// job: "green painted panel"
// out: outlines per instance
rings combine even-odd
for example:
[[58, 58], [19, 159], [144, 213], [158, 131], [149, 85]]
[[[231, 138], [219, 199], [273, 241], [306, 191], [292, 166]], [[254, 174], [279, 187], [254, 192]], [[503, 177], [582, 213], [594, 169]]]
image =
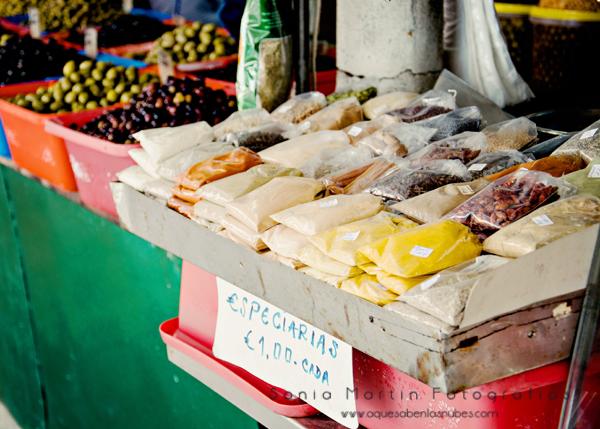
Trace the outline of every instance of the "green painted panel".
[[123, 429], [142, 428], [255, 428], [256, 424], [251, 418], [169, 362], [157, 329], [161, 322], [177, 315], [181, 261], [35, 182], [9, 170], [7, 176], [14, 198], [34, 316], [48, 404], [49, 428]]
[[15, 231], [12, 224], [11, 211], [3, 174], [4, 167], [0, 167], [0, 174], [0, 400], [5, 403], [15, 418], [23, 428], [44, 428], [44, 415], [41, 386], [38, 371], [27, 297]]

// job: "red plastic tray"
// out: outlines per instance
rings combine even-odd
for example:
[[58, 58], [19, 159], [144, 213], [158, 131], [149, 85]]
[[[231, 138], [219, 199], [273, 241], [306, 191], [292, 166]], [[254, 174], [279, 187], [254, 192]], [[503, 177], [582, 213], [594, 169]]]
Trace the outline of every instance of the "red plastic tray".
[[[165, 321], [160, 327], [160, 335], [165, 344], [174, 348], [192, 358], [195, 362], [217, 374], [234, 387], [243, 392], [256, 401], [278, 414], [290, 417], [305, 417], [318, 414], [317, 410], [313, 407], [296, 398], [288, 399], [284, 392], [265, 382], [239, 367], [215, 358], [210, 348], [196, 341], [179, 330], [178, 318]], [[281, 394], [273, 395], [274, 389]]]

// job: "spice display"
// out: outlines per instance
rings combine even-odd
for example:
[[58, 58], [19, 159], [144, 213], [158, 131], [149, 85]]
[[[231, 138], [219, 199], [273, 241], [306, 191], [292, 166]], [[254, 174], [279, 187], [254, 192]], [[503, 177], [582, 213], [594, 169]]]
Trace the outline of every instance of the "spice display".
[[368, 274], [364, 274], [359, 276], [343, 280], [340, 285], [340, 289], [364, 299], [377, 305], [384, 305], [394, 301], [398, 296], [392, 292], [391, 292], [378, 282], [376, 277]]
[[158, 80], [158, 76], [147, 73], [140, 74], [135, 67], [112, 66], [106, 62], [86, 60], [78, 64], [72, 59], [64, 65], [62, 69], [63, 77], [57, 82], [47, 87], [43, 86], [38, 88], [35, 93], [25, 94], [20, 94], [10, 100], [11, 102], [28, 109], [41, 113], [60, 113], [69, 111], [78, 112], [85, 109], [93, 109], [106, 106], [120, 102], [128, 102], [133, 95], [140, 94], [144, 85]]
[[283, 26], [277, 3], [273, 0], [247, 0], [240, 25], [240, 57], [237, 72], [236, 88], [240, 110], [262, 107], [270, 112], [286, 101], [289, 95], [292, 81], [292, 44], [291, 37], [287, 35]]
[[311, 244], [308, 244], [301, 249], [299, 255], [299, 260], [306, 265], [328, 274], [347, 278], [354, 277], [361, 274], [363, 272], [358, 267], [345, 264], [327, 256]]
[[273, 214], [294, 206], [314, 200], [317, 194], [323, 190], [323, 185], [318, 181], [313, 179], [300, 177], [277, 177], [260, 187], [226, 205], [229, 214], [239, 220], [253, 231], [262, 232], [278, 223], [269, 217]]
[[183, 172], [187, 171], [190, 167], [198, 163], [218, 155], [233, 151], [233, 147], [224, 145], [214, 142], [209, 142], [192, 147], [155, 164], [156, 169], [154, 171], [162, 178], [172, 182], [176, 182]]
[[[157, 64], [158, 52], [159, 48], [171, 56], [174, 62], [180, 64], [191, 63], [199, 61], [211, 61], [226, 56], [234, 54], [238, 51], [235, 40], [231, 37], [227, 36], [220, 32], [214, 23], [207, 23], [193, 22], [195, 23], [179, 26], [169, 31], [162, 31], [151, 39], [158, 37], [153, 47], [146, 57], [145, 62], [153, 64]], [[138, 37], [138, 41], [144, 41], [149, 39], [140, 40]], [[99, 34], [99, 40], [101, 40], [101, 34]]]
[[2, 66], [0, 70], [0, 85], [5, 85], [31, 81], [41, 80], [48, 77], [60, 76], [63, 71], [63, 65], [70, 61], [80, 63], [86, 59], [73, 50], [63, 48], [56, 41], [52, 40], [45, 42], [27, 36], [21, 37], [7, 33], [0, 36], [0, 62]]
[[352, 169], [360, 167], [372, 161], [374, 157], [373, 152], [364, 146], [346, 148], [348, 147], [326, 149], [320, 152], [306, 162], [301, 169], [305, 176], [319, 179], [348, 168]]
[[558, 191], [560, 186], [567, 189], [568, 185], [546, 173], [537, 171], [531, 171], [523, 169], [497, 180], [489, 185], [476, 195], [458, 207], [449, 214], [448, 218], [465, 224], [474, 232], [484, 238], [525, 216], [540, 206], [551, 201]]
[[421, 223], [430, 223], [438, 221], [450, 212], [489, 184], [488, 180], [482, 179], [478, 179], [473, 181], [462, 183], [454, 183], [443, 186], [431, 191], [397, 203], [389, 207]]
[[357, 142], [357, 145], [362, 145], [372, 150], [375, 154], [387, 156], [403, 157], [414, 153], [428, 145], [436, 131], [435, 129], [421, 126], [417, 124], [401, 123], [396, 123], [388, 126], [374, 133], [363, 138]]
[[457, 108], [454, 97], [449, 92], [434, 90], [430, 90], [414, 99], [412, 102], [405, 107], [387, 112], [387, 114], [395, 118], [396, 120], [409, 123], [423, 120], [447, 113]]
[[268, 112], [261, 108], [233, 112], [229, 117], [214, 126], [213, 130], [214, 134], [217, 139], [224, 139], [229, 134], [233, 134], [246, 131], [246, 130], [269, 124], [273, 122], [273, 120]]
[[530, 157], [516, 150], [503, 150], [496, 152], [488, 152], [480, 154], [479, 156], [468, 163], [467, 167], [473, 179], [491, 175], [498, 172], [505, 170], [510, 167], [531, 161]]
[[89, 26], [100, 25], [106, 22], [114, 21], [118, 16], [122, 14], [122, 1], [118, 0], [74, 0], [70, 1], [58, 0], [39, 0], [37, 4], [44, 29], [51, 32], [61, 30], [65, 30], [77, 28], [84, 28]]
[[483, 132], [487, 138], [488, 146], [488, 151], [492, 152], [495, 151], [512, 149], [519, 150], [526, 146], [537, 138], [537, 128], [536, 124], [527, 118], [521, 117], [492, 125], [485, 128]]
[[471, 291], [479, 277], [494, 270], [511, 260], [491, 255], [484, 255], [442, 271], [422, 282], [400, 296], [398, 300], [406, 303], [419, 310], [431, 315], [452, 326], [459, 326], [462, 319], [464, 309]]
[[262, 233], [261, 237], [263, 241], [271, 251], [279, 255], [295, 260], [299, 260], [300, 251], [309, 243], [307, 236], [283, 225], [276, 225]]
[[362, 121], [363, 117], [362, 108], [355, 96], [335, 102], [307, 118], [305, 125], [309, 131], [314, 132], [322, 130], [340, 130], [356, 122]]
[[236, 174], [205, 185], [200, 188], [197, 193], [200, 198], [217, 204], [224, 205], [242, 196], [267, 183], [275, 177], [288, 176], [301, 176], [301, 171], [288, 168], [273, 164], [262, 164], [253, 167], [242, 173]]
[[470, 232], [467, 227], [451, 220], [444, 220], [439, 222], [414, 228], [392, 235], [377, 242], [363, 247], [359, 251], [367, 260], [371, 261], [387, 273], [407, 278], [412, 278], [434, 273], [476, 257], [480, 254], [482, 247], [476, 235]]
[[339, 195], [327, 197], [316, 201], [309, 202], [295, 206], [271, 215], [271, 218], [277, 222], [287, 226], [303, 234], [310, 235], [314, 235], [327, 230], [331, 228], [361, 219], [369, 217], [379, 212], [382, 208], [381, 199], [367, 194], [358, 194], [356, 195]]
[[372, 194], [388, 200], [400, 201], [414, 197], [451, 183], [461, 183], [471, 178], [466, 167], [458, 161], [454, 160], [445, 160], [443, 161], [431, 161], [419, 167], [412, 168], [410, 167], [399, 168], [396, 172], [392, 172], [370, 186], [367, 190]]
[[213, 90], [205, 86], [203, 80], [169, 78], [168, 82], [164, 85], [152, 84], [146, 87], [143, 92], [134, 98], [123, 108], [116, 109], [103, 114], [84, 125], [79, 129], [84, 133], [108, 140], [115, 143], [134, 143], [132, 135], [141, 130], [149, 128], [170, 127], [187, 124], [203, 120], [211, 124], [220, 122], [235, 110], [235, 101], [221, 90]]
[[477, 157], [487, 147], [485, 135], [483, 133], [467, 132], [462, 133], [431, 144], [410, 156], [411, 159], [417, 159], [421, 161], [442, 160], [458, 160], [465, 164], [470, 162]]
[[327, 106], [327, 99], [321, 92], [307, 92], [293, 97], [282, 104], [273, 111], [271, 115], [276, 120], [289, 123], [298, 124], [302, 122], [315, 113]]
[[600, 158], [598, 158], [589, 163], [589, 164], [585, 169], [574, 172], [564, 176], [564, 180], [577, 188], [578, 193], [593, 195], [600, 198]]
[[352, 90], [336, 92], [327, 96], [328, 103], [333, 103], [340, 100], [348, 98], [354, 97], [362, 104], [373, 98], [377, 96], [377, 89], [374, 87], [370, 87], [360, 90]]
[[566, 174], [585, 168], [585, 162], [579, 155], [566, 153], [554, 155], [537, 160], [528, 162], [510, 167], [487, 177], [488, 180], [493, 181], [512, 173], [523, 168], [535, 171], [541, 171], [549, 174], [555, 177], [560, 177]]
[[492, 235], [484, 241], [484, 251], [508, 257], [520, 257], [563, 237], [581, 230], [600, 222], [600, 198], [588, 195], [577, 195], [572, 197], [560, 200], [538, 209], [512, 224]]
[[[132, 15], [124, 14], [117, 17], [99, 28], [97, 38], [99, 47], [113, 47], [152, 41], [160, 37], [164, 33], [173, 29], [173, 26], [162, 23], [161, 21], [144, 15]], [[84, 45], [84, 31], [71, 31], [66, 39], [69, 42], [82, 46]]]
[[388, 116], [382, 116], [373, 120], [357, 122], [349, 126], [344, 129], [350, 140], [351, 144], [355, 144], [362, 139], [392, 124], [396, 123], [394, 119]]
[[[193, 192], [198, 190], [201, 186], [215, 181], [247, 170], [252, 167], [262, 163], [261, 158], [255, 153], [245, 148], [239, 148], [225, 154], [214, 157], [196, 164], [189, 168], [179, 180], [180, 187], [187, 188]], [[199, 198], [196, 194], [193, 202], [197, 202]]]
[[369, 119], [374, 119], [388, 112], [406, 107], [409, 104], [419, 95], [415, 93], [402, 91], [393, 92], [378, 96], [369, 100], [363, 104], [363, 109], [365, 117]]
[[582, 157], [585, 161], [590, 162], [595, 158], [600, 157], [600, 120], [598, 120], [580, 132], [576, 134], [554, 152], [553, 155], [564, 154], [576, 154]]
[[278, 144], [260, 152], [260, 156], [266, 161], [280, 164], [290, 168], [301, 168], [312, 158], [313, 158], [323, 151], [329, 149], [336, 149], [351, 148], [348, 138], [344, 132], [340, 131], [323, 131], [301, 136], [300, 136]]
[[189, 149], [205, 141], [211, 141], [213, 136], [211, 127], [205, 122], [195, 122], [195, 123], [174, 127], [168, 127], [144, 130], [133, 134], [134, 139], [139, 142], [150, 158], [157, 163], [173, 156], [187, 149]]
[[261, 151], [282, 142], [299, 135], [300, 131], [296, 128], [290, 125], [281, 123], [267, 123], [247, 130], [226, 134], [220, 141], [230, 144], [236, 147], [245, 147], [257, 152]]
[[385, 212], [381, 212], [378, 214], [368, 218], [345, 224], [332, 228], [315, 235], [308, 238], [313, 245], [326, 255], [340, 262], [353, 266], [359, 265], [356, 255], [359, 248], [400, 231], [408, 229], [417, 226], [417, 224], [404, 217], [398, 225], [392, 221], [392, 215]]
[[431, 140], [435, 141], [444, 139], [454, 135], [468, 131], [479, 131], [483, 123], [483, 118], [478, 108], [472, 105], [471, 107], [461, 108], [455, 110], [432, 118], [420, 121], [419, 125], [436, 129], [437, 131]]
[[355, 194], [361, 192], [366, 189], [395, 166], [395, 164], [384, 159], [379, 158], [373, 162], [353, 169], [342, 171], [333, 175], [323, 178], [323, 182], [327, 187], [327, 192], [331, 194]]

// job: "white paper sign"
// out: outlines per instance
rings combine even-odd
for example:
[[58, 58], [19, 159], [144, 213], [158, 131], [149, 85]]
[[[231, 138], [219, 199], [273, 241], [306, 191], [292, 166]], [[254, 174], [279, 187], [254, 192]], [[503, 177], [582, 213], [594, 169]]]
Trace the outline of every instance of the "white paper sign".
[[546, 214], [538, 216], [532, 218], [532, 220], [536, 225], [541, 226], [546, 226], [554, 224], [554, 223]]
[[40, 15], [38, 7], [30, 7], [28, 10], [29, 28], [31, 37], [38, 40], [41, 36], [42, 31], [41, 26]]
[[433, 251], [433, 249], [421, 246], [416, 245], [411, 249], [410, 253], [411, 255], [422, 258], [426, 258], [430, 256]]
[[360, 235], [360, 231], [356, 231], [354, 232], [348, 232], [342, 235], [342, 240], [347, 241], [355, 241], [358, 237]]
[[481, 171], [486, 168], [487, 164], [483, 163], [477, 163], [472, 165], [467, 169], [470, 171]]
[[[351, 346], [222, 279], [217, 278], [218, 294], [218, 313], [213, 352], [216, 357], [241, 367], [267, 382], [288, 391], [316, 408], [337, 422], [349, 428], [358, 428], [355, 401]], [[341, 415], [348, 410], [354, 417]]]
[[594, 164], [590, 169], [588, 175], [589, 178], [600, 178], [600, 164]]
[[474, 194], [474, 190], [468, 185], [458, 185], [457, 187], [460, 193], [464, 195], [472, 195]]
[[169, 77], [173, 76], [175, 72], [174, 64], [171, 55], [161, 48], [157, 52], [157, 58], [159, 75], [161, 83], [165, 84]]
[[362, 131], [362, 129], [361, 128], [357, 126], [354, 126], [349, 129], [348, 134], [353, 137], [355, 137], [359, 135]]
[[98, 53], [98, 30], [94, 27], [89, 27], [85, 29], [84, 36], [84, 47], [85, 55], [91, 58], [96, 58]]
[[596, 133], [598, 129], [599, 128], [594, 128], [589, 130], [588, 130], [583, 133], [582, 134], [580, 138], [580, 140], [581, 140], [593, 137]]

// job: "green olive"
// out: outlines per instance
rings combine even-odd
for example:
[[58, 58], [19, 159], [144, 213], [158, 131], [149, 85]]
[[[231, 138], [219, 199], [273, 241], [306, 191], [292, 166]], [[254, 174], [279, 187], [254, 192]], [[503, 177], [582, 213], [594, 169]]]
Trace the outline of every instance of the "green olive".
[[95, 101], [90, 101], [86, 103], [85, 108], [89, 110], [98, 108], [98, 103]]
[[125, 83], [119, 83], [114, 89], [116, 93], [120, 95], [121, 94], [125, 91], [126, 87]]
[[123, 103], [128, 103], [131, 99], [131, 94], [128, 92], [124, 92], [120, 97], [120, 102]]
[[210, 45], [213, 39], [211, 34], [210, 33], [202, 32], [199, 37], [201, 43], [205, 45]]
[[114, 87], [114, 81], [110, 79], [106, 78], [102, 80], [102, 85], [105, 89], [109, 89]]
[[117, 101], [119, 95], [118, 94], [115, 90], [110, 90], [106, 95], [106, 99], [109, 103], [113, 103]]
[[74, 101], [77, 95], [73, 92], [68, 92], [64, 97], [64, 102], [67, 104], [72, 104]]
[[100, 70], [96, 69], [93, 69], [91, 73], [91, 77], [96, 81], [101, 81], [103, 78], [103, 74]]
[[67, 76], [72, 73], [76, 70], [76, 64], [74, 60], [70, 60], [72, 61], [68, 61], [63, 67], [63, 75], [66, 76]]
[[68, 77], [71, 82], [76, 83], [80, 81], [81, 79], [80, 73], [74, 72], [70, 74], [69, 73]]
[[109, 106], [110, 103], [109, 102], [106, 98], [101, 98], [99, 102], [100, 106], [105, 107]]
[[83, 93], [78, 94], [77, 101], [83, 105], [85, 105], [89, 100], [89, 94], [85, 92], [81, 92]]
[[45, 104], [49, 104], [52, 102], [52, 98], [50, 94], [44, 94], [40, 96], [40, 101]]
[[115, 67], [111, 67], [106, 73], [105, 77], [110, 80], [114, 80], [117, 78], [118, 74], [117, 68]]
[[71, 92], [72, 92], [77, 95], [78, 94], [80, 94], [83, 90], [83, 86], [80, 84], [78, 83], [72, 86]]

